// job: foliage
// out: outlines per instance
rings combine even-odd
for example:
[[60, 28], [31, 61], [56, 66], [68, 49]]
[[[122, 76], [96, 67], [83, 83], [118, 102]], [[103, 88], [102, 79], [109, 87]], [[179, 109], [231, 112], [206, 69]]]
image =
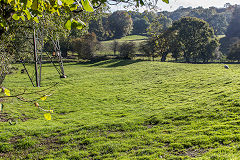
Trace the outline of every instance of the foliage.
[[112, 44], [112, 49], [114, 53], [115, 56], [116, 54], [116, 53], [118, 50], [119, 46], [119, 42], [115, 39]]
[[73, 39], [71, 43], [72, 43], [72, 50], [78, 53], [78, 58], [81, 59], [92, 59], [94, 56], [98, 42], [96, 38], [96, 35], [93, 33], [89, 34], [87, 34], [81, 37], [82, 38]]
[[[181, 42], [181, 46], [184, 53], [184, 57], [187, 63], [188, 62], [192, 61], [194, 62], [199, 61], [197, 60], [202, 59], [204, 62], [210, 59], [213, 50], [215, 50], [214, 47], [217, 47], [217, 41], [215, 35], [214, 37], [214, 32], [212, 28], [210, 28], [208, 23], [200, 19], [191, 17], [185, 17], [173, 23], [173, 25], [172, 29], [177, 31], [177, 39]], [[209, 54], [207, 55], [204, 54]]]
[[149, 24], [146, 19], [142, 18], [141, 19], [137, 18], [136, 17], [133, 21], [133, 29], [132, 34], [138, 35], [137, 34], [141, 35], [146, 33], [147, 31], [148, 26], [149, 28]]
[[221, 8], [211, 7], [207, 8], [199, 7], [195, 8], [187, 7], [189, 8], [180, 7], [176, 10], [172, 12], [168, 12], [166, 11], [160, 12], [160, 13], [174, 21], [181, 19], [183, 17], [194, 17], [202, 19], [208, 22], [211, 27], [213, 27], [215, 34], [220, 35], [226, 34], [225, 33], [229, 24], [231, 20], [232, 15], [232, 11], [231, 7], [234, 7], [230, 5], [231, 6], [226, 6], [225, 8]]
[[209, 62], [207, 61], [213, 58], [214, 58], [214, 53], [218, 47], [219, 45], [219, 41], [215, 38], [216, 39], [211, 39], [210, 42], [207, 43], [209, 44], [205, 44], [207, 45], [203, 47], [201, 51], [199, 56], [198, 57], [203, 60], [203, 63]]
[[236, 7], [233, 13], [233, 15], [230, 23], [227, 29], [226, 36], [229, 37], [240, 37], [240, 7]]
[[236, 60], [240, 61], [240, 40], [239, 38], [236, 42], [235, 40], [235, 44], [234, 42], [230, 48], [229, 53], [227, 57], [228, 59], [232, 60]]
[[[220, 49], [225, 55], [229, 54], [230, 49], [233, 44], [237, 42], [240, 37], [240, 33], [239, 35], [240, 29], [239, 31], [240, 25], [240, 8], [239, 6], [235, 6], [237, 7], [234, 7], [234, 10], [232, 18], [230, 23], [227, 29], [226, 36], [227, 37], [225, 37], [220, 40], [221, 44], [221, 48]], [[230, 55], [229, 58], [231, 57]]]
[[114, 38], [119, 38], [128, 35], [132, 31], [132, 27], [133, 23], [130, 15], [125, 11], [117, 11], [110, 15], [108, 19], [109, 25], [110, 30], [113, 32]]
[[135, 55], [136, 50], [136, 46], [135, 43], [131, 42], [125, 42], [119, 46], [120, 58], [125, 59], [132, 59]]
[[150, 58], [152, 58], [153, 62], [154, 60], [154, 58], [158, 56], [156, 53], [156, 47], [155, 40], [151, 38], [149, 38], [149, 39], [141, 43], [139, 47], [139, 51], [143, 53], [145, 57], [146, 56]]
[[89, 31], [90, 33], [93, 32], [95, 33], [99, 41], [100, 40], [107, 40], [112, 39], [114, 35], [112, 31], [109, 27], [109, 22], [108, 17], [103, 17], [105, 16], [101, 17], [97, 20], [94, 20], [90, 21], [89, 26]]
[[12, 61], [12, 50], [11, 43], [9, 43], [9, 37], [7, 37], [4, 39], [0, 37], [1, 38], [0, 45], [0, 86], [2, 86], [2, 84], [6, 76], [9, 72], [10, 64]]

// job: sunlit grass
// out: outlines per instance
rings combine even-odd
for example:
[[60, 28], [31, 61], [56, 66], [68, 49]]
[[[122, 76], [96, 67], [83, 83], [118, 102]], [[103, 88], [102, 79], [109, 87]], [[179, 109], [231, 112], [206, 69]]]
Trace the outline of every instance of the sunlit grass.
[[[189, 64], [140, 61], [107, 60], [94, 63], [87, 63], [83, 64], [71, 63], [65, 64], [66, 79], [60, 79], [57, 73], [51, 65], [46, 65], [43, 69], [43, 77], [42, 88], [32, 88], [25, 74], [16, 73], [7, 76], [4, 86], [8, 88], [15, 94], [26, 89], [30, 91], [44, 89], [59, 81], [59, 85], [49, 92], [54, 94], [44, 102], [39, 101], [40, 106], [54, 110], [51, 121], [46, 121], [43, 116], [44, 112], [40, 111], [31, 103], [26, 103], [13, 99], [5, 104], [5, 114], [14, 121], [18, 121], [17, 125], [11, 125], [7, 122], [0, 122], [0, 156], [4, 159], [44, 159], [48, 158], [59, 159], [174, 159], [239, 159], [240, 125], [240, 97], [239, 92], [240, 66], [236, 64], [229, 65], [230, 69], [225, 69], [222, 64]], [[30, 96], [25, 96], [26, 99], [32, 99], [40, 96], [35, 94]]]

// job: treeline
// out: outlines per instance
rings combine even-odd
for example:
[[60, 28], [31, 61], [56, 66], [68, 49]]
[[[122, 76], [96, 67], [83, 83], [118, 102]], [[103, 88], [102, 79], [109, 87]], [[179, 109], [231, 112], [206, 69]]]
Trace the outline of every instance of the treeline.
[[204, 8], [200, 7], [196, 8], [190, 8], [192, 7], [186, 8], [180, 7], [176, 10], [172, 12], [165, 11], [156, 13], [151, 11], [146, 11], [142, 13], [133, 11], [117, 11], [113, 13], [106, 14], [98, 19], [90, 22], [89, 27], [89, 32], [94, 32], [97, 36], [99, 40], [106, 40], [118, 38], [125, 36], [129, 34], [139, 35], [143, 35], [147, 33], [147, 30], [151, 24], [157, 19], [159, 21], [163, 28], [167, 28], [171, 26], [173, 22], [178, 20], [183, 17], [194, 17], [202, 19], [209, 23], [209, 25], [213, 28], [216, 35], [224, 35], [231, 20], [233, 8], [230, 4], [226, 4], [224, 8], [214, 8], [216, 7]]
[[[114, 56], [117, 50], [120, 54], [118, 56], [119, 58], [130, 59], [134, 57], [137, 51], [142, 53], [141, 55], [153, 60], [160, 56], [161, 61], [166, 61], [167, 57], [172, 57], [175, 61], [194, 62], [200, 62], [204, 63], [218, 59], [218, 60], [226, 58], [229, 60], [240, 60], [239, 45], [240, 47], [240, 11], [239, 6], [226, 6], [226, 8], [221, 8], [221, 9], [212, 7], [207, 9], [199, 8], [180, 8], [173, 12], [163, 12], [155, 13], [146, 11], [142, 13], [136, 12], [117, 11], [111, 14], [104, 14], [96, 19], [89, 22], [88, 34], [77, 30], [71, 30], [69, 36], [59, 40], [63, 57], [68, 57], [67, 53], [69, 52], [77, 53], [79, 59], [92, 59], [95, 57], [95, 53], [100, 50], [101, 45], [97, 40], [102, 40], [117, 39], [130, 34], [141, 35], [145, 35], [149, 38], [140, 44], [128, 43], [118, 44], [115, 40], [111, 47], [114, 54]], [[50, 42], [46, 42], [44, 51], [52, 52], [50, 47], [48, 50], [48, 45], [51, 46]], [[216, 34], [216, 32], [227, 35], [223, 38], [219, 38]], [[216, 19], [211, 23], [215, 25], [215, 29], [207, 22], [214, 19]], [[221, 25], [223, 20], [226, 20], [225, 25], [220, 27], [218, 25]], [[213, 18], [214, 17], [218, 17], [219, 15], [223, 16], [223, 19]], [[216, 28], [217, 26], [221, 29]]]
[[[150, 38], [140, 45], [140, 51], [146, 56], [154, 58], [160, 56], [162, 61], [166, 60], [167, 55], [171, 54], [176, 61], [184, 59], [187, 62], [207, 62], [210, 60], [221, 59], [226, 58], [230, 60], [236, 60], [240, 61], [240, 55], [239, 51], [240, 41], [240, 7], [236, 5], [225, 4], [225, 8], [218, 8], [212, 7], [205, 9], [201, 7], [195, 8], [185, 8], [181, 7], [173, 12], [168, 12], [166, 11], [157, 13], [145, 11], [144, 13], [134, 12], [118, 11], [111, 14], [107, 14], [103, 17], [95, 21], [90, 22], [89, 31], [96, 33], [98, 40], [104, 40], [113, 39], [122, 37], [128, 34], [141, 35], [146, 35]], [[129, 47], [128, 50], [132, 50]]]

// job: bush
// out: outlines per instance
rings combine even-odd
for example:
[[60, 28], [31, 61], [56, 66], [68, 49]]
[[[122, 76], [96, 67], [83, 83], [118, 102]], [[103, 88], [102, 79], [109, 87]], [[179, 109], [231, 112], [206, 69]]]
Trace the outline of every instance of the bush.
[[120, 44], [119, 50], [120, 54], [120, 58], [127, 59], [132, 59], [135, 55], [136, 50], [136, 46], [135, 43], [131, 42], [124, 42], [121, 46]]
[[72, 47], [73, 51], [78, 53], [78, 58], [81, 59], [91, 59], [93, 58], [98, 45], [99, 44], [96, 38], [96, 36], [93, 32], [92, 34], [88, 34], [81, 37], [82, 38], [77, 38], [72, 40]]
[[139, 49], [140, 52], [144, 54], [144, 56], [145, 56], [149, 57], [149, 60], [151, 56], [154, 61], [154, 57], [158, 56], [157, 55], [155, 52], [155, 43], [153, 39], [148, 39], [148, 40], [141, 43]]
[[233, 44], [232, 44], [230, 49], [229, 52], [228, 56], [226, 57], [230, 60], [236, 60], [240, 61], [240, 40], [238, 40]]

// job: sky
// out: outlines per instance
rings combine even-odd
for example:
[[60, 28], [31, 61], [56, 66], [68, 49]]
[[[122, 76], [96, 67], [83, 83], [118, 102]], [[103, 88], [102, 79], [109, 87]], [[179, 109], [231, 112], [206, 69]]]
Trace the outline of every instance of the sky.
[[[187, 7], [191, 7], [195, 8], [199, 6], [206, 8], [213, 6], [220, 8], [220, 7], [224, 7], [224, 4], [229, 3], [233, 5], [235, 4], [239, 4], [240, 6], [240, 0], [169, 0], [169, 4], [167, 4], [161, 1], [162, 0], [157, 0], [159, 1], [157, 5], [159, 9], [158, 11], [165, 11], [165, 10], [169, 11], [173, 11], [182, 6], [185, 8]], [[119, 5], [115, 5], [111, 6], [111, 11], [122, 10], [124, 10], [123, 4], [117, 4]], [[146, 8], [139, 8], [139, 10], [140, 12], [146, 10]]]

